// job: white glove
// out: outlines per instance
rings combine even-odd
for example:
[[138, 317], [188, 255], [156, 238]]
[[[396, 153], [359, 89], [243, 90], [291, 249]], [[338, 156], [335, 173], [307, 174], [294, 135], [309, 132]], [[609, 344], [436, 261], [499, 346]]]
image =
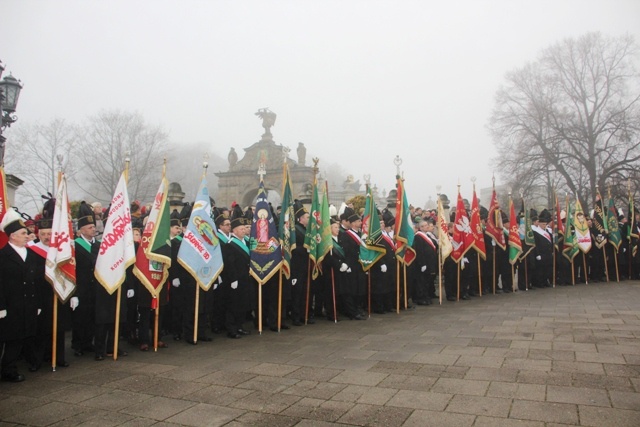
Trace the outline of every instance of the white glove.
[[349, 267], [347, 270], [347, 273], [351, 273], [352, 271]]
[[292, 287], [293, 286], [295, 286], [297, 282], [297, 278], [296, 280], [295, 278], [291, 280]]
[[40, 315], [42, 310], [40, 309], [37, 310], [37, 315]]
[[385, 273], [387, 272], [387, 268], [386, 264], [383, 264], [380, 266], [381, 272]]
[[223, 282], [222, 278], [219, 274], [218, 279], [218, 284], [222, 284]]
[[173, 278], [172, 285], [177, 288], [178, 287], [179, 287], [181, 283], [180, 284], [180, 280], [179, 278], [175, 278], [174, 280]]
[[491, 241], [491, 245], [495, 247], [496, 245], [495, 239], [494, 241], [493, 238]]
[[127, 289], [127, 298], [131, 298], [134, 297], [135, 293], [133, 289], [129, 289], [128, 291]]
[[0, 319], [5, 318], [7, 315], [7, 310], [0, 310]]
[[231, 283], [231, 288], [233, 289], [237, 289], [238, 285], [238, 281], [235, 281]]
[[536, 255], [536, 260], [540, 261], [542, 259], [540, 255], [538, 255], [537, 257]]
[[218, 283], [214, 283], [213, 288], [213, 290], [216, 290], [217, 289], [219, 284]]
[[72, 297], [70, 300], [70, 306], [73, 311], [79, 306], [79, 301], [78, 297]]
[[345, 263], [342, 263], [340, 267], [340, 272], [343, 272], [347, 271], [348, 267], [349, 266]]
[[468, 264], [469, 262], [468, 258], [467, 257], [463, 257], [463, 263]]
[[427, 266], [425, 265], [421, 267], [421, 272], [425, 272], [427, 270]]

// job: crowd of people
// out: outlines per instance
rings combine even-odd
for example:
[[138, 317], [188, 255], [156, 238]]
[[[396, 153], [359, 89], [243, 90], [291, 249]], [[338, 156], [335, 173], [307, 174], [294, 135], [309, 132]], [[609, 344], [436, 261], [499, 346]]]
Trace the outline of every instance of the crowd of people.
[[[536, 244], [524, 248], [523, 256], [515, 264], [509, 260], [508, 247], [501, 247], [485, 232], [485, 253], [482, 257], [471, 247], [457, 263], [450, 256], [441, 262], [439, 258], [439, 240], [453, 235], [453, 222], [449, 224], [449, 236], [437, 235], [435, 212], [410, 208], [414, 229], [413, 250], [416, 256], [409, 265], [398, 262], [394, 234], [395, 216], [387, 210], [380, 212], [381, 237], [378, 244], [385, 252], [366, 272], [360, 261], [362, 214], [347, 206], [331, 217], [332, 250], [322, 259], [319, 277], [312, 278], [308, 251], [304, 245], [309, 213], [298, 200], [294, 205], [296, 246], [292, 253], [289, 278], [276, 274], [262, 286], [262, 307], [258, 307], [257, 284], [250, 274], [249, 237], [254, 213], [250, 207], [214, 208], [212, 214], [221, 248], [224, 267], [218, 279], [209, 291], [202, 290], [188, 270], [176, 260], [190, 212], [189, 204], [171, 214], [170, 240], [172, 261], [168, 277], [158, 297], [153, 297], [129, 268], [121, 293], [109, 294], [96, 279], [94, 271], [100, 247], [99, 237], [106, 214], [99, 203], [79, 205], [75, 243], [76, 291], [64, 304], [57, 298], [45, 276], [45, 263], [50, 242], [54, 201], [48, 200], [32, 231], [15, 210], [8, 210], [0, 224], [0, 229], [8, 236], [8, 243], [0, 251], [0, 342], [2, 346], [1, 377], [2, 381], [21, 382], [26, 377], [17, 370], [21, 359], [33, 373], [52, 360], [53, 304], [57, 304], [55, 367], [69, 367], [64, 336], [71, 329], [71, 350], [76, 358], [90, 353], [97, 362], [113, 356], [115, 348], [120, 356], [128, 355], [116, 342], [116, 329], [122, 338], [141, 351], [182, 343], [192, 345], [212, 340], [212, 334], [237, 339], [250, 335], [259, 324], [274, 332], [314, 323], [320, 319], [336, 322], [342, 320], [366, 320], [371, 314], [380, 315], [432, 304], [435, 297], [460, 302], [482, 294], [506, 293], [579, 283], [640, 278], [640, 257], [637, 237], [640, 233], [640, 211], [633, 212], [632, 226], [622, 214], [619, 219], [623, 240], [617, 251], [611, 244], [596, 248], [572, 261], [562, 255], [562, 242], [554, 242], [552, 216], [548, 210], [529, 212]], [[137, 202], [131, 208], [136, 251], [140, 242], [146, 213]], [[509, 217], [502, 212], [503, 231], [508, 237]], [[116, 298], [120, 297], [120, 316], [116, 322]], [[484, 226], [488, 212], [481, 207], [480, 218]], [[280, 210], [271, 212], [277, 218]]]

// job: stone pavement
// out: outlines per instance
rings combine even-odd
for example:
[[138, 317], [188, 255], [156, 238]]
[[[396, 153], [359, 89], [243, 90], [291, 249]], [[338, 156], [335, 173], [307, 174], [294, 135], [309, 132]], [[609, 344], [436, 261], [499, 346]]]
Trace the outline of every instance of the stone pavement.
[[130, 354], [116, 361], [95, 362], [90, 356], [68, 358], [73, 366], [53, 372], [42, 369], [19, 384], [0, 383], [0, 425], [187, 426], [453, 426], [640, 426], [640, 282], [583, 285], [477, 298], [395, 314], [375, 315], [367, 321], [342, 321], [337, 324], [320, 319], [317, 324], [275, 333], [268, 330], [236, 341], [220, 336], [196, 346], [171, 341], [170, 348], [145, 354], [123, 343]]

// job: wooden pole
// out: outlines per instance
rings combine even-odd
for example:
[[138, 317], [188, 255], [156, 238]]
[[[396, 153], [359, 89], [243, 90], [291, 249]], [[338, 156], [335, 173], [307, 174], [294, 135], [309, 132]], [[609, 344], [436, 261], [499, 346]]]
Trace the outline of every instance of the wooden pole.
[[602, 249], [602, 253], [605, 267], [605, 271], [607, 282], [609, 282], [609, 273], [607, 260], [605, 246], [603, 246]]
[[154, 351], [157, 352], [158, 350], [158, 344], [159, 338], [158, 340], [159, 332], [159, 313], [160, 307], [159, 302], [156, 302], [156, 307], [154, 311], [154, 334], [153, 339]]
[[618, 252], [617, 248], [614, 247], [614, 257], [616, 273], [616, 279], [618, 283], [620, 281], [619, 274], [618, 260], [617, 259]]
[[478, 280], [479, 292], [479, 296], [482, 296], [482, 277], [481, 279], [482, 274], [481, 265], [480, 255], [481, 254], [477, 253], [478, 273]]
[[493, 246], [493, 263], [492, 261], [493, 267], [492, 283], [493, 295], [497, 294], [496, 293], [496, 248], [497, 247]]
[[308, 259], [308, 270], [306, 288], [305, 317], [305, 326], [308, 322], [309, 306], [310, 287], [311, 275], [311, 261], [312, 260]]
[[367, 273], [368, 283], [368, 317], [371, 317], [371, 273], [370, 271], [368, 275]]
[[279, 272], [278, 294], [278, 303], [277, 307], [278, 311], [277, 316], [277, 326], [278, 332], [280, 332], [282, 319], [282, 293], [283, 273], [281, 268]]
[[262, 285], [259, 283], [257, 284], [258, 288], [258, 331], [260, 335], [262, 334], [263, 324], [263, 320], [262, 316], [263, 312], [262, 303]]
[[588, 285], [588, 272], [586, 260], [586, 256], [584, 252], [582, 252], [583, 258], [583, 265], [585, 280], [585, 284]]
[[116, 296], [116, 310], [115, 315], [114, 336], [113, 357], [114, 361], [117, 360], [118, 355], [119, 333], [119, 326], [120, 324], [119, 319], [120, 315], [121, 305], [122, 285], [117, 289]]
[[408, 307], [408, 298], [407, 291], [408, 293], [407, 278], [407, 268], [406, 264], [403, 263], [403, 267], [404, 285], [404, 299], [405, 309], [409, 308]]
[[438, 267], [439, 273], [438, 271], [439, 285], [439, 292], [438, 290], [439, 298], [439, 304], [442, 305], [442, 254], [439, 246], [438, 255]]
[[198, 331], [198, 327], [199, 305], [199, 286], [197, 282], [196, 281], [195, 292], [195, 299], [194, 316], [193, 343], [197, 343]]
[[57, 364], [57, 323], [58, 311], [57, 296], [54, 290], [53, 297], [53, 319], [52, 342], [52, 353], [51, 357], [52, 365], [52, 371], [55, 372]]
[[334, 323], [337, 323], [337, 311], [336, 298], [335, 281], [334, 270], [335, 269], [331, 268], [331, 272], [332, 290], [333, 311], [334, 315]]
[[460, 299], [460, 277], [461, 273], [460, 264], [458, 261], [457, 266], [457, 301], [461, 300]]
[[397, 258], [396, 261], [396, 266], [397, 264], [396, 273], [396, 290], [397, 314], [399, 314], [400, 310], [400, 262]]

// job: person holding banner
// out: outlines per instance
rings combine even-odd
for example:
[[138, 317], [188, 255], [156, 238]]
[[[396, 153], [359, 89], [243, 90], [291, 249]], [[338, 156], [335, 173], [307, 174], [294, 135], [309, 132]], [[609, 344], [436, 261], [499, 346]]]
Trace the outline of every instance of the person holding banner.
[[0, 368], [0, 377], [2, 381], [15, 382], [22, 382], [26, 378], [18, 372], [16, 363], [20, 356], [24, 341], [35, 337], [37, 330], [37, 319], [42, 306], [36, 282], [37, 271], [36, 255], [26, 247], [28, 240], [28, 231], [19, 214], [13, 209], [8, 209], [0, 223], [0, 230], [7, 234], [9, 241], [0, 251], [0, 353], [1, 357]]

